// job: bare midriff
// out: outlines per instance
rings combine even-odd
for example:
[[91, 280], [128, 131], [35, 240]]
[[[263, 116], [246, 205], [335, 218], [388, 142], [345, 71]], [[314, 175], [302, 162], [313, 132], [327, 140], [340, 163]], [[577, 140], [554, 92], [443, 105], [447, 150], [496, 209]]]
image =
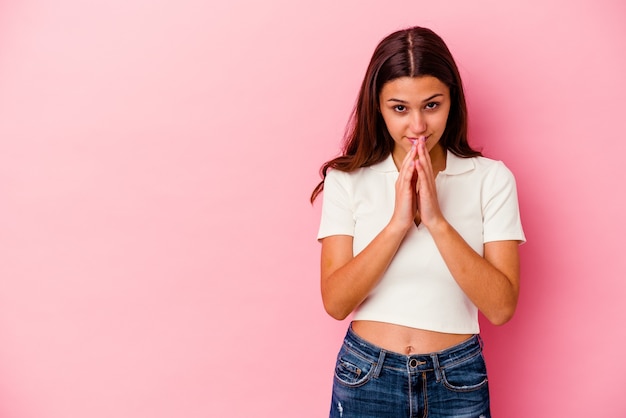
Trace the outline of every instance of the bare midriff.
[[470, 338], [473, 334], [451, 334], [412, 328], [388, 323], [358, 320], [352, 322], [352, 329], [358, 336], [371, 343], [386, 350], [407, 355], [422, 354], [431, 353], [444, 350], [460, 343]]

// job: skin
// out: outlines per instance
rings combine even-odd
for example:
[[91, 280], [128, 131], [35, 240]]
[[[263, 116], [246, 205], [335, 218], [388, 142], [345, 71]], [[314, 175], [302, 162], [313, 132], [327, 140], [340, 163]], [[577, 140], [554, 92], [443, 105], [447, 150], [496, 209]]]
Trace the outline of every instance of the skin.
[[[394, 256], [406, 234], [416, 224], [422, 223], [428, 229], [453, 277], [466, 294], [491, 323], [501, 325], [510, 320], [516, 308], [519, 291], [519, 261], [517, 241], [497, 241], [484, 244], [484, 257], [476, 253], [447, 221], [440, 210], [435, 183], [436, 176], [446, 166], [446, 153], [439, 141], [444, 131], [451, 103], [448, 87], [434, 76], [397, 78], [384, 85], [379, 96], [380, 112], [395, 143], [392, 155], [399, 172], [396, 184], [395, 208], [390, 221], [365, 249], [354, 257], [352, 250], [353, 237], [342, 235], [330, 236], [322, 240], [321, 269], [321, 290], [325, 309], [335, 319], [344, 319], [363, 301], [378, 282]], [[407, 354], [434, 352], [450, 347], [467, 339], [471, 335], [449, 334], [372, 321], [355, 321], [352, 326], [355, 332], [372, 343], [391, 351]]]

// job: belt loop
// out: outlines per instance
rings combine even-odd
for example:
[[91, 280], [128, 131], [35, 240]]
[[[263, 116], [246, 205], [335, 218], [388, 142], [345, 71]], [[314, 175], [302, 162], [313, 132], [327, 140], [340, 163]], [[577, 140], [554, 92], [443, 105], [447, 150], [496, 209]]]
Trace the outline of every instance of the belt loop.
[[381, 349], [378, 361], [375, 366], [375, 368], [373, 374], [373, 378], [378, 378], [383, 366], [384, 360], [386, 355], [386, 351]]
[[476, 334], [477, 340], [480, 346], [481, 350], [483, 350], [484, 344], [482, 337], [481, 338], [480, 334]]
[[438, 382], [440, 382], [441, 378], [441, 374], [440, 365], [438, 359], [438, 355], [434, 352], [431, 356], [433, 362], [433, 366], [435, 373], [437, 383]]

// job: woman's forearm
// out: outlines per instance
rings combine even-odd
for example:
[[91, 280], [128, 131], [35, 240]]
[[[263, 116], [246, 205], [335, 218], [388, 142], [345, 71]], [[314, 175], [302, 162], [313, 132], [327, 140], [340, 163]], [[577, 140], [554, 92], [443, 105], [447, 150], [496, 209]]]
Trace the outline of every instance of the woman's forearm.
[[516, 308], [519, 291], [519, 266], [518, 245], [517, 241], [504, 241], [492, 242], [485, 244], [485, 253], [484, 257], [473, 250], [456, 230], [448, 223], [444, 221], [429, 229], [444, 260], [453, 277], [468, 297], [487, 318], [492, 324], [500, 325], [511, 319]]
[[333, 318], [341, 320], [348, 316], [367, 296], [380, 279], [395, 255], [406, 233], [406, 229], [396, 227], [390, 222], [370, 243], [367, 247], [357, 255], [353, 257], [352, 252], [352, 237], [346, 236], [337, 236], [325, 238], [322, 244], [321, 270], [322, 274], [321, 287], [323, 303], [326, 310]]

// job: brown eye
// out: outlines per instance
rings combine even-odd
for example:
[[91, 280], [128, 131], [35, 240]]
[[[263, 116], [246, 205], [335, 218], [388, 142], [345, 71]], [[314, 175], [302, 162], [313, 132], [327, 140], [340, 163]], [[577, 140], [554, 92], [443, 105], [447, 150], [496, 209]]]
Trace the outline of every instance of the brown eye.
[[406, 106], [402, 105], [395, 105], [393, 109], [398, 112], [402, 112], [406, 111]]

